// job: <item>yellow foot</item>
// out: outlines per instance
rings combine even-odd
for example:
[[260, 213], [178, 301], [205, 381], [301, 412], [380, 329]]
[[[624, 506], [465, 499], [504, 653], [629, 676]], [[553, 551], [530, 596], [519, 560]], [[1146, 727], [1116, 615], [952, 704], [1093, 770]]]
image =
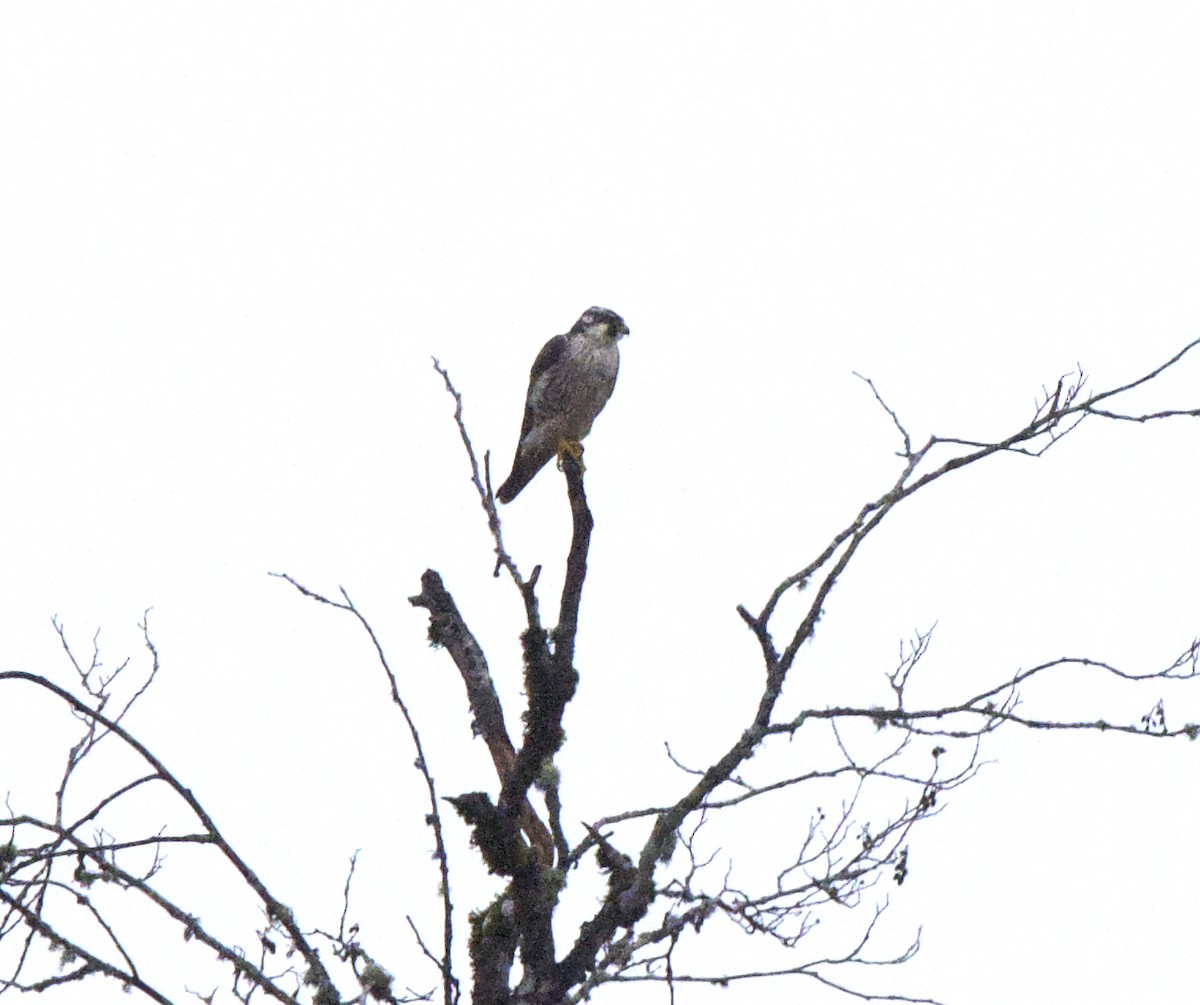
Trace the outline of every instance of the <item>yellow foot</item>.
[[560, 441], [557, 453], [559, 458], [558, 465], [561, 471], [562, 458], [563, 454], [568, 455], [579, 465], [581, 472], [586, 470], [582, 457], [584, 448], [580, 442], [572, 440], [564, 439]]

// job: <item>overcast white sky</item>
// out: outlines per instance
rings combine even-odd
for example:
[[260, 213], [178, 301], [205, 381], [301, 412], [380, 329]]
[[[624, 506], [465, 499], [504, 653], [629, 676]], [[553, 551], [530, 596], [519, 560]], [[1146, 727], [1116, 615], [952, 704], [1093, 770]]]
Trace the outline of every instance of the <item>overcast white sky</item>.
[[[427, 565], [439, 569], [487, 649], [516, 726], [521, 609], [510, 584], [492, 579], [489, 540], [431, 355], [451, 369], [476, 443], [508, 468], [533, 354], [591, 303], [615, 308], [630, 324], [617, 391], [588, 442], [588, 492], [597, 521], [578, 652], [582, 680], [561, 761], [570, 821], [662, 799], [679, 785], [661, 741], [696, 764], [740, 733], [761, 671], [735, 604], [756, 605], [895, 477], [896, 434], [852, 371], [869, 374], [916, 435], [1002, 436], [1028, 419], [1037, 390], [1081, 362], [1099, 389], [1147, 371], [1200, 333], [1200, 17], [1194, 4], [209, 4], [5, 4], [0, 11], [0, 419], [0, 667], [66, 675], [49, 619], [56, 613], [84, 649], [98, 626], [108, 659], [140, 654], [136, 624], [146, 607], [165, 668], [130, 723], [198, 795], [282, 897], [320, 926], [336, 925], [346, 858], [362, 848], [356, 904], [367, 941], [409, 986], [432, 987], [402, 920], [407, 911], [435, 925], [436, 893], [412, 757], [367, 644], [348, 619], [306, 602], [267, 571], [286, 571], [323, 592], [345, 586], [379, 631], [426, 735], [442, 793], [488, 786], [492, 769], [469, 733], [459, 678], [407, 603]], [[864, 553], [807, 653], [796, 704], [881, 700], [899, 640], [938, 621], [929, 680], [947, 688], [1061, 655], [1092, 655], [1144, 671], [1170, 661], [1200, 629], [1196, 585], [1199, 428], [1184, 422], [1143, 428], [1085, 427], [1040, 462], [1001, 457], [916, 499]], [[1083, 736], [1061, 740], [1008, 734], [987, 751], [996, 761], [917, 836], [888, 931], [897, 944], [923, 923], [923, 951], [891, 988], [975, 1004], [1184, 1000], [1196, 987], [1195, 747]], [[0, 789], [43, 809], [62, 759], [58, 710], [6, 688]], [[560, 476], [544, 472], [505, 513], [508, 542], [523, 568], [545, 562], [543, 603], [551, 611], [569, 530]], [[683, 991], [679, 1001], [827, 1001], [804, 984]], [[1141, 403], [1195, 407], [1200, 387], [1196, 362]], [[1091, 680], [1065, 679], [1056, 707], [1101, 715]], [[460, 852], [461, 907], [487, 889]], [[1170, 693], [1168, 722], [1200, 717], [1197, 700]], [[1159, 692], [1102, 707], [1135, 722]], [[66, 1001], [125, 1002], [118, 988], [94, 985]]]

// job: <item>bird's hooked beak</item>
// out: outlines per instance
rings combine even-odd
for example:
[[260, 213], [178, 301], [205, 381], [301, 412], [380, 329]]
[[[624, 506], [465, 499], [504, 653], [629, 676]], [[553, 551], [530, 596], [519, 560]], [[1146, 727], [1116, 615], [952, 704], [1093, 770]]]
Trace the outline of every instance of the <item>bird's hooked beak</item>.
[[613, 334], [615, 339], [619, 339], [630, 334], [630, 330], [627, 324], [623, 320], [617, 325], [615, 326]]

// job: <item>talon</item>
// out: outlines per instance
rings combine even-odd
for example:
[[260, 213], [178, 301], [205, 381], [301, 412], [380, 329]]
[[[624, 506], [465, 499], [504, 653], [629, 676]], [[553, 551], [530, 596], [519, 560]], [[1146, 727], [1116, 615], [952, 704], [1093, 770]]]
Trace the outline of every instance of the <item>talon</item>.
[[562, 463], [562, 455], [568, 455], [579, 465], [581, 472], [586, 470], [582, 457], [584, 448], [581, 442], [573, 440], [563, 439], [560, 440], [557, 452], [558, 458], [558, 466], [561, 471]]

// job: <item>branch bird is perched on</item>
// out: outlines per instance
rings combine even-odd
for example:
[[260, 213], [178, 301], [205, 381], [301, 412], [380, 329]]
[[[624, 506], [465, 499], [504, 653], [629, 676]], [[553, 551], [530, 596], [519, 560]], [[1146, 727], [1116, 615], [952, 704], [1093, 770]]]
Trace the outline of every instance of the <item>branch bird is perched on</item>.
[[582, 449], [580, 444], [613, 391], [619, 366], [618, 341], [630, 332], [622, 318], [612, 311], [601, 307], [593, 307], [585, 311], [568, 333], [555, 336], [544, 345], [532, 367], [522, 428], [511, 473], [495, 494], [500, 503], [510, 503], [552, 457], [568, 451], [578, 459]]

